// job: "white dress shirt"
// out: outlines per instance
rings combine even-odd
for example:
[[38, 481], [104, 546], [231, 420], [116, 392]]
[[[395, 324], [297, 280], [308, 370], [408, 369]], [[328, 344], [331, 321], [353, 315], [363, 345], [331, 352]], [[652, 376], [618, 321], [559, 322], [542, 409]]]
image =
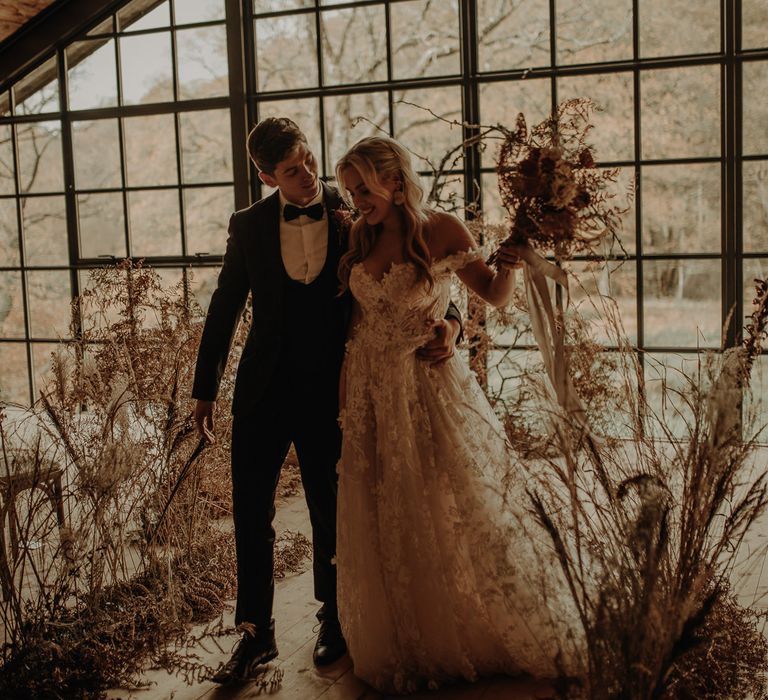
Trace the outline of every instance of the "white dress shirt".
[[[304, 214], [290, 221], [285, 221], [283, 211], [286, 204], [295, 204], [287, 201], [280, 191], [280, 223], [279, 227], [281, 255], [285, 269], [291, 279], [308, 284], [318, 277], [326, 261], [328, 241], [328, 216], [324, 208], [322, 219], [316, 220]], [[318, 193], [305, 207], [322, 202], [323, 194], [322, 187], [318, 186]]]

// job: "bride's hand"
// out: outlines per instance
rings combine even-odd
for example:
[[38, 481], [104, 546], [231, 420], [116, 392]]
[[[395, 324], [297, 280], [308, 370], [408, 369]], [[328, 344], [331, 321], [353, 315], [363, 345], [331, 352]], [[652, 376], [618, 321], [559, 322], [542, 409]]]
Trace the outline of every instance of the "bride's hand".
[[453, 319], [441, 319], [432, 321], [431, 326], [435, 334], [427, 343], [417, 350], [416, 354], [419, 359], [426, 361], [432, 364], [438, 365], [446, 361], [453, 356], [456, 340], [460, 331], [460, 325], [458, 321]]
[[504, 270], [508, 271], [521, 268], [523, 265], [522, 254], [524, 246], [509, 244], [502, 244], [497, 251], [495, 257], [496, 264], [499, 270]]

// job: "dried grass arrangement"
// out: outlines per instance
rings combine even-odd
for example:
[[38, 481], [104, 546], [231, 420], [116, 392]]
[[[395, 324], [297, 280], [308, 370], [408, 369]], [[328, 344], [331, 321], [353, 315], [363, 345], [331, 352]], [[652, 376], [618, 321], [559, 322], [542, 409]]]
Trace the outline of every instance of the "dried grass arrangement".
[[[578, 613], [586, 644], [582, 678], [562, 680], [561, 697], [609, 700], [768, 698], [768, 644], [765, 633], [768, 616], [732, 590], [733, 570], [760, 566], [768, 555], [764, 544], [739, 550], [768, 506], [765, 454], [757, 439], [761, 431], [748, 402], [752, 367], [766, 335], [768, 283], [757, 280], [755, 305], [743, 346], [699, 357], [695, 372], [682, 376], [683, 390], [663, 383], [661, 410], [650, 401], [642, 359], [626, 339], [616, 302], [599, 294], [589, 299], [611, 337], [607, 343], [595, 341], [590, 325], [557, 294], [546, 344], [560, 346], [558, 375], [545, 370], [544, 363], [526, 366], [514, 359], [515, 345], [530, 346], [531, 294], [516, 294], [511, 312], [490, 311], [470, 295], [466, 334], [470, 344], [470, 360], [482, 384], [496, 370], [517, 386], [490, 396], [517, 454], [513, 468], [527, 468], [530, 503], [556, 554]], [[476, 211], [475, 236], [491, 248], [506, 237], [554, 257], [560, 268], [577, 252], [600, 258], [595, 242], [611, 239], [621, 247], [617, 232], [623, 209], [610, 202], [606, 191], [617, 173], [594, 170], [595, 155], [587, 145], [591, 102], [578, 100], [562, 105], [553, 116], [529, 132], [520, 118], [516, 127], [464, 125], [477, 134], [461, 146], [486, 145], [501, 138], [503, 142], [498, 170], [501, 197], [510, 217], [506, 227], [488, 226]], [[432, 194], [439, 193], [445, 168], [457, 154], [451, 152], [436, 167]], [[509, 348], [497, 349], [489, 336], [502, 330]], [[557, 377], [567, 377], [566, 392], [552, 391]], [[682, 439], [673, 422], [685, 425]], [[571, 146], [553, 150], [564, 139]]]
[[[667, 414], [655, 410], [647, 401], [638, 354], [624, 342], [620, 324], [615, 323], [618, 366], [612, 377], [584, 377], [598, 395], [604, 394], [603, 382], [608, 378], [619, 401], [612, 400], [607, 418], [624, 424], [628, 438], [587, 440], [583, 424], [561, 406], [553, 406], [548, 415], [547, 448], [531, 455], [529, 439], [525, 447], [531, 505], [554, 548], [578, 612], [587, 647], [581, 686], [569, 686], [569, 696], [596, 699], [768, 698], [768, 644], [762, 630], [766, 615], [740, 603], [730, 584], [740, 546], [768, 505], [765, 462], [746, 411], [742, 412], [743, 391], [748, 391], [751, 366], [761, 347], [768, 311], [764, 282], [759, 282], [756, 306], [744, 345], [719, 354], [701, 355], [696, 375], [686, 377], [687, 387], [666, 397], [686, 427], [682, 440], [670, 425]], [[767, 555], [764, 545], [752, 551], [753, 563], [759, 564]], [[576, 347], [571, 345], [568, 370], [574, 372]], [[611, 300], [605, 300], [606, 313], [611, 314]]]
[[[218, 519], [231, 511], [229, 458], [226, 448], [230, 426], [228, 411], [220, 410], [217, 445], [205, 447], [194, 431], [190, 391], [203, 314], [182, 284], [165, 289], [154, 270], [126, 263], [92, 272], [92, 287], [73, 303], [73, 335], [77, 341], [61, 346], [55, 358], [51, 380], [23, 421], [0, 418], [1, 455], [11, 477], [24, 477], [28, 482], [15, 494], [18, 548], [4, 546], [9, 555], [2, 561], [0, 615], [5, 634], [0, 660], [0, 698], [98, 698], [109, 686], [137, 687], [142, 667], [158, 666], [180, 674], [190, 683], [212, 672], [190, 649], [189, 624], [213, 621], [202, 634], [207, 637], [233, 632], [222, 627], [221, 614], [234, 592], [234, 544], [231, 530]], [[307, 541], [293, 535], [277, 549], [278, 574], [304, 565]], [[224, 405], [233, 388], [232, 363], [222, 382], [221, 398]], [[60, 492], [46, 488], [53, 470], [59, 476]], [[245, 324], [241, 324], [235, 355], [244, 340]], [[296, 485], [287, 478], [282, 490], [288, 494]], [[280, 678], [264, 678], [265, 688]]]

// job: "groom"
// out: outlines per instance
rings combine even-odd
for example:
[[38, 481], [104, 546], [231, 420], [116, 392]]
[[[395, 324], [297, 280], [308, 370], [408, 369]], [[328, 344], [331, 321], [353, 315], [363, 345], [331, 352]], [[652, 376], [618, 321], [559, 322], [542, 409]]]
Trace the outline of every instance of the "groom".
[[[212, 678], [220, 683], [248, 678], [256, 667], [278, 656], [272, 616], [274, 587], [273, 583], [275, 494], [282, 464], [292, 442], [295, 447], [312, 528], [314, 595], [322, 604], [317, 615], [320, 625], [313, 656], [315, 665], [330, 665], [346, 652], [336, 608], [335, 534], [336, 530], [336, 464], [339, 458], [341, 438], [338, 422], [338, 384], [351, 301], [348, 294], [338, 297], [337, 265], [347, 246], [342, 231], [337, 230], [334, 211], [343, 205], [337, 190], [318, 180], [316, 161], [300, 128], [288, 118], [269, 118], [260, 122], [248, 136], [248, 149], [262, 182], [278, 191], [231, 216], [227, 246], [216, 289], [211, 298], [197, 359], [193, 390], [196, 423], [201, 434], [213, 442], [215, 401], [232, 340], [249, 292], [252, 297], [252, 323], [238, 367], [232, 407], [233, 414], [231, 456], [238, 587], [235, 623], [244, 632], [230, 659]], [[449, 358], [460, 330], [460, 317], [453, 306], [432, 341], [419, 351], [424, 360], [436, 362]]]

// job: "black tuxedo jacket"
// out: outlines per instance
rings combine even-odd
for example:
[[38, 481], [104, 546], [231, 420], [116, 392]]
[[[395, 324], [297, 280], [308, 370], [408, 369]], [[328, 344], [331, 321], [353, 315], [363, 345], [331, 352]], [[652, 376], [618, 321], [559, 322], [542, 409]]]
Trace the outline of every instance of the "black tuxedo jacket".
[[[227, 245], [217, 287], [211, 298], [198, 354], [192, 396], [197, 399], [214, 400], [225, 368], [235, 330], [250, 291], [252, 298], [252, 323], [238, 367], [232, 410], [236, 412], [258, 400], [272, 377], [282, 353], [286, 323], [301, 323], [301, 319], [287, 319], [283, 305], [285, 273], [281, 255], [279, 230], [280, 216], [279, 192], [277, 191], [245, 209], [237, 212], [230, 219]], [[343, 204], [335, 188], [321, 183], [330, 236], [339, 236], [333, 212]], [[329, 255], [336, 251], [335, 259], [326, 261], [336, 270], [340, 253], [346, 249], [346, 240], [339, 246], [329, 246]], [[348, 316], [351, 301], [348, 294], [338, 300]], [[343, 334], [332, 340], [342, 346], [345, 339]]]

